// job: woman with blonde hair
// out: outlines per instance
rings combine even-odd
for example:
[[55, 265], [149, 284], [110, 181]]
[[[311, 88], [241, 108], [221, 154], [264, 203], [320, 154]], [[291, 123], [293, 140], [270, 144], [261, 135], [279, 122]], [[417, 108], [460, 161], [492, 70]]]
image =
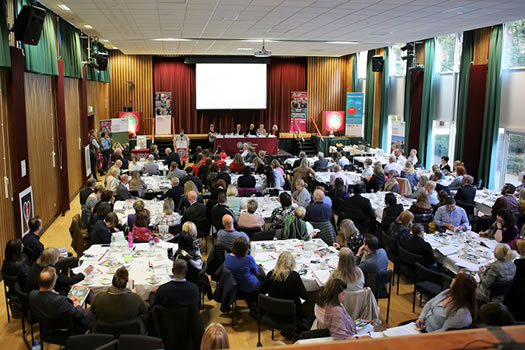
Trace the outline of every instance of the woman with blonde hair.
[[339, 259], [337, 268], [332, 273], [330, 276], [331, 279], [339, 279], [343, 281], [347, 284], [347, 291], [354, 291], [362, 289], [364, 286], [365, 279], [364, 274], [360, 268], [356, 266], [355, 261], [355, 257], [352, 251], [348, 247], [343, 247], [339, 252]]
[[310, 204], [311, 198], [310, 194], [306, 188], [305, 187], [305, 182], [301, 179], [297, 179], [295, 183], [295, 185], [296, 191], [292, 193], [292, 198], [297, 205], [301, 207], [305, 207]]
[[409, 211], [413, 213], [414, 214], [428, 214], [432, 213], [432, 207], [429, 202], [428, 197], [428, 195], [424, 192], [419, 192], [417, 196], [416, 202], [410, 207]]
[[198, 233], [196, 225], [191, 221], [186, 221], [182, 226], [182, 232], [187, 232], [193, 237], [194, 241], [194, 245], [195, 251], [201, 252], [201, 245], [200, 241], [198, 237]]
[[227, 196], [227, 205], [233, 212], [237, 221], [239, 217], [241, 209], [245, 207], [246, 207], [243, 200], [239, 197], [239, 193], [237, 187], [231, 184], [227, 186], [226, 194]]
[[306, 290], [300, 275], [295, 271], [296, 263], [292, 254], [288, 251], [284, 251], [280, 253], [274, 269], [267, 274], [261, 286], [260, 293], [267, 294], [271, 297], [281, 299], [294, 300], [296, 304], [296, 314], [301, 317], [302, 314], [301, 299], [306, 300], [307, 295]]
[[183, 213], [185, 209], [187, 209], [190, 205], [187, 198], [189, 191], [193, 191], [198, 194], [197, 202], [199, 203], [203, 203], [203, 198], [201, 194], [199, 192], [197, 187], [193, 181], [189, 180], [184, 183], [184, 194], [179, 203], [177, 210], [179, 213]]
[[407, 160], [405, 164], [405, 166], [401, 172], [401, 176], [402, 178], [406, 178], [409, 182], [412, 189], [416, 187], [419, 181], [419, 178], [417, 173], [412, 162]]
[[299, 239], [305, 241], [310, 240], [311, 237], [308, 231], [307, 223], [303, 220], [306, 214], [306, 208], [300, 206], [295, 209], [294, 215], [289, 215], [285, 218], [284, 227], [282, 234], [282, 239]]
[[238, 154], [235, 154], [233, 161], [230, 165], [230, 168], [233, 170], [243, 170], [246, 165], [240, 153], [236, 153]]
[[155, 223], [155, 226], [163, 225], [174, 226], [181, 224], [181, 218], [179, 213], [175, 212], [174, 203], [173, 199], [169, 198], [165, 198], [163, 206], [163, 214], [158, 216]]
[[128, 167], [128, 171], [131, 173], [134, 171], [141, 171], [143, 170], [143, 166], [139, 161], [138, 163], [138, 159], [136, 155], [132, 155], [132, 161], [129, 165]]
[[414, 219], [414, 215], [409, 210], [404, 210], [398, 217], [390, 226], [388, 234], [398, 242], [400, 246], [404, 246], [411, 237], [410, 229], [411, 231], [412, 222]]
[[255, 173], [259, 175], [264, 174], [265, 163], [258, 157], [254, 157], [253, 162], [252, 160], [253, 166], [254, 170], [255, 168]]
[[311, 168], [307, 165], [309, 164], [307, 159], [303, 158], [300, 163], [300, 166], [294, 169], [293, 172], [294, 184], [296, 184], [299, 180], [303, 180], [305, 184], [306, 183], [309, 183], [310, 177], [315, 178], [315, 173], [312, 168]]
[[229, 349], [230, 345], [229, 346], [229, 341], [227, 333], [224, 327], [219, 323], [211, 323], [206, 329], [202, 337], [201, 345], [200, 350], [208, 350]]
[[118, 168], [117, 167], [113, 167], [109, 170], [107, 178], [106, 179], [106, 190], [112, 191], [115, 195], [119, 182], [119, 180], [118, 180], [120, 172]]
[[131, 174], [131, 179], [129, 183], [129, 191], [137, 191], [139, 197], [143, 197], [144, 194], [147, 189], [147, 186], [143, 180], [141, 179], [139, 171], [133, 171]]
[[284, 171], [281, 166], [278, 160], [277, 159], [273, 159], [271, 163], [271, 166], [274, 171], [277, 171], [284, 177], [285, 174]]
[[491, 292], [495, 282], [507, 282], [513, 280], [516, 272], [516, 266], [513, 262], [514, 257], [514, 253], [510, 247], [510, 246], [505, 243], [498, 243], [494, 249], [494, 256], [497, 260], [487, 266], [485, 270], [479, 272], [480, 281], [476, 293], [476, 297], [478, 301], [483, 302], [496, 301], [503, 302], [503, 296], [495, 297], [491, 298]]

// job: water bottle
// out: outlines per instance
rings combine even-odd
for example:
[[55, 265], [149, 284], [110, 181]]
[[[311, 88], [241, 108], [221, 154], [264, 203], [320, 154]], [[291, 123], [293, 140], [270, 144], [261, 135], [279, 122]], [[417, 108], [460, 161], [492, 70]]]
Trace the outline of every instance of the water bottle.
[[41, 350], [41, 344], [40, 346], [38, 340], [34, 340], [34, 345], [32, 346], [32, 350]]
[[150, 236], [149, 245], [150, 251], [153, 251], [155, 247], [155, 242], [153, 236], [153, 235]]
[[133, 233], [130, 231], [128, 234], [128, 246], [129, 248], [133, 248]]

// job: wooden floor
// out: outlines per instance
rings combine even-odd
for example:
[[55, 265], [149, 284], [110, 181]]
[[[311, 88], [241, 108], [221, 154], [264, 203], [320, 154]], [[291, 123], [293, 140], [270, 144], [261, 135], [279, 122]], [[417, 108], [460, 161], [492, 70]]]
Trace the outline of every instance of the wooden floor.
[[[248, 310], [244, 304], [240, 303], [238, 311], [235, 316], [234, 330], [231, 326], [231, 315], [220, 313], [220, 305], [215, 302], [205, 299], [205, 310], [200, 312], [205, 326], [212, 322], [218, 322], [223, 324], [228, 332], [231, 349], [255, 348], [257, 341], [257, 323], [248, 314]], [[381, 312], [382, 328], [395, 326], [406, 320], [416, 318], [420, 311], [416, 304], [416, 313], [412, 313], [412, 286], [401, 280], [399, 297], [396, 295], [394, 286], [391, 301], [389, 323], [385, 325], [387, 300], [383, 299], [379, 301]], [[71, 203], [71, 209], [64, 216], [60, 216], [54, 221], [41, 238], [42, 243], [47, 247], [53, 246], [58, 248], [66, 246], [69, 252], [75, 253], [70, 246], [71, 240], [69, 229], [72, 217], [81, 211], [78, 196]], [[3, 282], [0, 282], [0, 349], [18, 350], [27, 349], [22, 339], [21, 323], [20, 319], [11, 319], [11, 323], [7, 322]], [[275, 343], [271, 338], [271, 331], [262, 329], [262, 344], [269, 347]], [[280, 340], [286, 343], [291, 343], [275, 331], [275, 341]], [[57, 349], [58, 347], [48, 345], [45, 349]]]

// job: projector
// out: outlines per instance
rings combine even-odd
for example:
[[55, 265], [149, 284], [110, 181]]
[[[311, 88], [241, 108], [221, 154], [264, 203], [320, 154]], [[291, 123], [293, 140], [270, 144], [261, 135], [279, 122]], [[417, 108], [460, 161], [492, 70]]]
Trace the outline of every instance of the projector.
[[262, 49], [254, 52], [254, 56], [257, 57], [262, 57], [260, 58], [269, 57], [272, 55], [272, 52], [268, 50], [267, 50], [263, 47]]

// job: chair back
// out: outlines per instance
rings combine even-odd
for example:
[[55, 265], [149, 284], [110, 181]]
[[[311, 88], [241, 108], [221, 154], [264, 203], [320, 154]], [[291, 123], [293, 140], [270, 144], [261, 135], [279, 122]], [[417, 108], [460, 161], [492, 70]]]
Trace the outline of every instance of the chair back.
[[239, 226], [237, 229], [238, 232], [243, 232], [247, 234], [251, 241], [256, 232], [261, 232], [261, 228], [259, 227], [245, 227]]
[[163, 349], [164, 345], [162, 339], [150, 336], [140, 335], [122, 335], [119, 340], [118, 349], [121, 350], [152, 350]]
[[360, 319], [372, 320], [375, 323], [379, 321], [379, 307], [377, 303], [376, 299], [370, 287], [366, 287], [360, 290], [352, 291], [346, 291], [344, 299], [342, 303], [345, 308], [350, 316], [353, 320]]
[[137, 190], [130, 190], [129, 192], [131, 196], [135, 197], [139, 197], [139, 191]]
[[238, 188], [239, 196], [240, 197], [250, 197], [258, 192], [256, 188]]
[[294, 331], [297, 329], [296, 306], [295, 301], [275, 298], [261, 294], [258, 297], [259, 319], [260, 323], [274, 329]]
[[507, 295], [511, 288], [513, 283], [513, 279], [509, 281], [499, 282], [495, 282], [493, 283], [490, 295], [490, 301], [491, 301], [495, 298], [499, 298], [504, 299], [506, 295]]
[[443, 282], [442, 274], [436, 271], [427, 268], [418, 262], [416, 262], [415, 265], [415, 276], [416, 282], [424, 282], [426, 281], [431, 282], [437, 285], [441, 286], [441, 287], [443, 291], [444, 280]]
[[1, 271], [1, 275], [4, 282], [4, 290], [8, 298], [14, 297], [14, 288], [15, 284], [19, 281], [17, 276], [8, 275], [2, 272]]
[[412, 190], [410, 182], [405, 178], [397, 177], [396, 179], [397, 183], [398, 181], [399, 187], [398, 193], [403, 196], [406, 195], [410, 195], [412, 192]]
[[260, 241], [273, 240], [275, 236], [276, 232], [274, 231], [261, 231], [263, 232], [259, 232], [255, 233], [251, 241]]
[[[391, 285], [393, 274], [393, 270], [386, 270], [388, 271], [383, 271], [375, 273], [371, 273], [367, 274], [366, 279], [365, 286], [370, 288], [377, 300], [383, 298], [388, 298], [390, 293]], [[388, 289], [384, 288], [388, 285]]]
[[144, 193], [144, 199], [147, 200], [152, 200], [156, 197], [158, 193], [151, 191], [150, 192], [149, 190]]
[[[77, 350], [92, 350], [103, 346], [113, 341], [114, 337], [108, 334], [83, 334], [69, 337], [67, 344], [67, 348]], [[115, 349], [116, 347], [114, 346], [107, 349]]]
[[150, 316], [150, 322], [148, 328], [148, 334], [162, 339], [164, 345], [164, 349], [168, 350], [173, 349], [179, 349], [198, 350], [200, 347], [200, 342], [204, 332], [204, 328], [198, 307], [194, 305], [180, 308], [168, 308], [156, 305], [151, 309]]
[[433, 215], [432, 213], [428, 213], [426, 214], [414, 214], [414, 218], [413, 223], [418, 223], [422, 225], [424, 229], [424, 232], [429, 232], [429, 226], [428, 228], [429, 223], [433, 221]]
[[413, 270], [415, 269], [415, 264], [418, 263], [422, 264], [424, 260], [423, 261], [423, 256], [415, 254], [412, 253], [408, 251], [401, 246], [398, 246], [399, 260], [403, 265], [407, 266]]
[[457, 201], [456, 202], [457, 206], [458, 206], [464, 209], [466, 213], [469, 217], [474, 216], [474, 212], [475, 206], [474, 204], [465, 202], [459, 200]]
[[144, 334], [145, 330], [143, 322], [141, 317], [135, 318], [118, 322], [106, 322], [108, 321], [97, 320], [95, 331], [97, 333], [111, 334], [115, 337], [118, 337], [122, 334]]
[[397, 244], [396, 240], [385, 232], [382, 232], [382, 242], [385, 250], [389, 259], [390, 260], [395, 263], [397, 262], [398, 258]]
[[331, 335], [329, 329], [314, 329], [316, 330], [311, 330], [305, 331], [300, 333], [299, 338], [301, 340], [309, 339], [322, 338], [330, 337]]

